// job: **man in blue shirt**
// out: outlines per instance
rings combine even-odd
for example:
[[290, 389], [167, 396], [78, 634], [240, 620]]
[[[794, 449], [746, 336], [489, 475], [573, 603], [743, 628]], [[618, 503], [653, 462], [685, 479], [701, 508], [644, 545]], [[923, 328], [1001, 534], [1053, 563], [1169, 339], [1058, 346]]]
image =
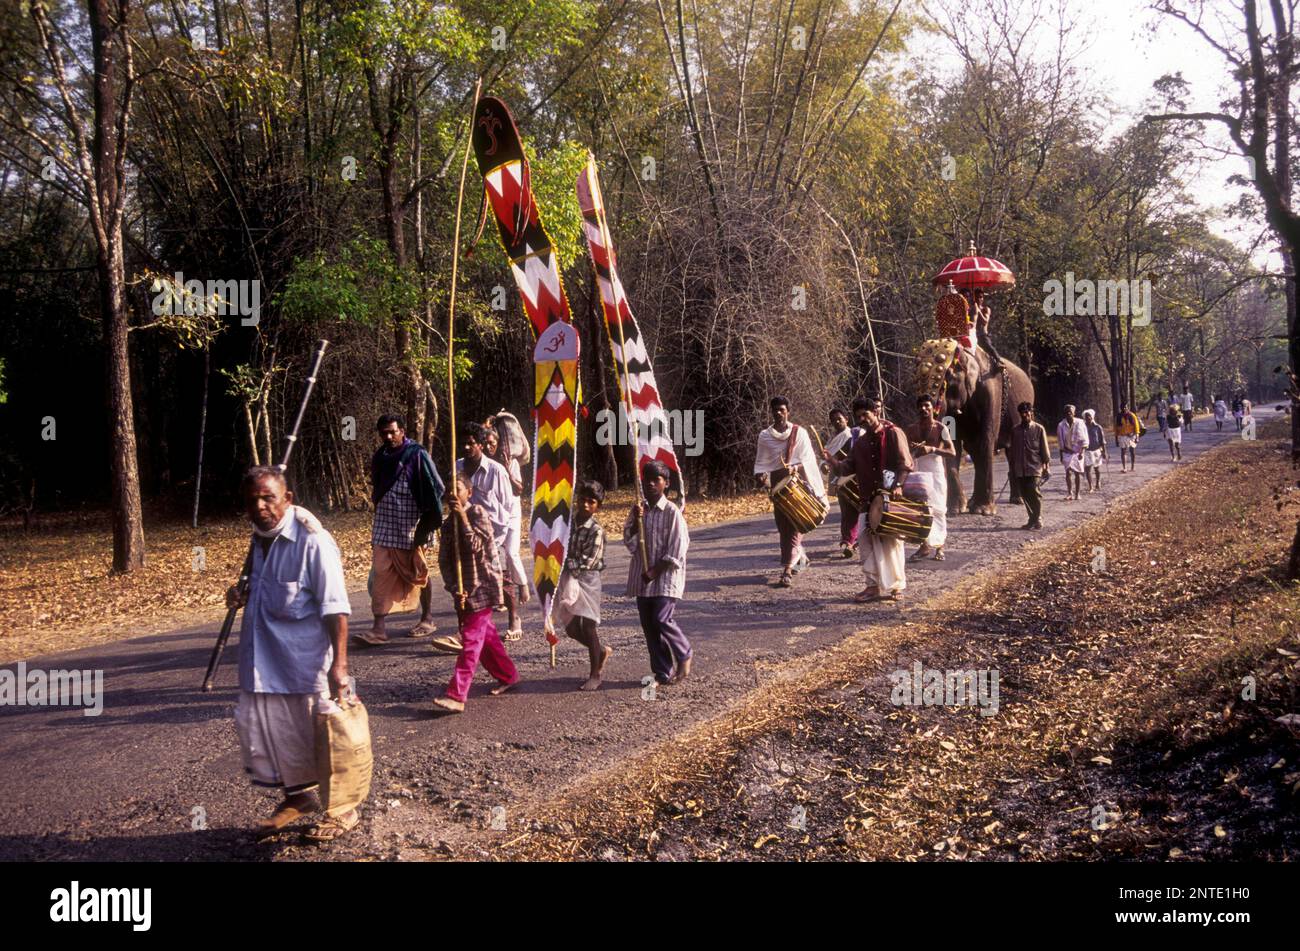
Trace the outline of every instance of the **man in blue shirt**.
[[[293, 504], [282, 473], [275, 467], [255, 467], [247, 471], [241, 487], [247, 515], [253, 526], [253, 563], [248, 591], [242, 598], [234, 586], [227, 593], [227, 605], [244, 605], [239, 648], [240, 694], [235, 716], [245, 770], [255, 785], [283, 790], [285, 798], [270, 817], [257, 825], [258, 833], [271, 833], [318, 809], [314, 714], [321, 703], [341, 697], [348, 682], [347, 625], [350, 607], [338, 545], [311, 512]], [[350, 829], [359, 819], [354, 809], [340, 823]]]

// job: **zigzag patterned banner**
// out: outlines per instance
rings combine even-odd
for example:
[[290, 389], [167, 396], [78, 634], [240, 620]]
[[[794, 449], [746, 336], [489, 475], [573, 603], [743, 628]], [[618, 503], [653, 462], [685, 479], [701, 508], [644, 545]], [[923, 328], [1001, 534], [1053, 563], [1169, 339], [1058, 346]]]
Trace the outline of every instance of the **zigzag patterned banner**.
[[480, 100], [475, 115], [472, 144], [498, 228], [525, 311], [536, 338], [534, 354], [535, 424], [534, 483], [530, 536], [534, 565], [534, 580], [544, 615], [548, 616], [567, 548], [576, 470], [576, 408], [581, 399], [578, 369], [579, 339], [571, 317], [552, 243], [544, 228], [531, 190], [529, 164], [511, 113], [501, 100], [488, 96]]
[[685, 500], [684, 484], [649, 356], [617, 271], [616, 256], [607, 224], [594, 156], [589, 154], [587, 164], [577, 178], [576, 191], [583, 218], [583, 230], [597, 279], [607, 331], [614, 354], [622, 399], [628, 403], [637, 438], [637, 473], [650, 460], [662, 461], [670, 470], [669, 498], [681, 505]]

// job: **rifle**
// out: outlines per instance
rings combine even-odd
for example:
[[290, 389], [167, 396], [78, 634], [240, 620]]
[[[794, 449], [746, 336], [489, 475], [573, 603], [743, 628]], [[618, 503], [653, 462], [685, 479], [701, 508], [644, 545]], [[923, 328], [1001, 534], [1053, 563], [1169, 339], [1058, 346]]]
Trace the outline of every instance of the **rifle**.
[[[251, 578], [255, 541], [250, 541], [249, 549], [236, 586], [239, 597], [236, 606], [229, 607], [211, 654], [202, 686], [203, 692], [210, 692], [227, 642], [239, 609], [238, 602], [242, 602], [247, 594]], [[283, 459], [276, 467], [283, 473], [287, 471], [288, 464], [297, 441], [300, 427], [329, 341], [322, 338], [318, 344], [306, 382], [302, 399], [291, 431], [286, 439], [287, 443]]]

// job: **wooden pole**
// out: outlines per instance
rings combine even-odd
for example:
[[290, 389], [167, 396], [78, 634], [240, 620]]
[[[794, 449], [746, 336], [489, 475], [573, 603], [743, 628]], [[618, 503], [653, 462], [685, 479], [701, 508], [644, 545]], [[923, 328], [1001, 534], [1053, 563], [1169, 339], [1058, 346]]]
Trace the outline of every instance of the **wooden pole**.
[[[454, 341], [454, 313], [457, 284], [460, 228], [461, 224], [464, 188], [473, 134], [473, 119], [481, 89], [481, 77], [476, 80], [470, 113], [471, 123], [467, 133], [459, 184], [453, 242], [453, 254], [448, 315], [447, 346], [447, 375], [449, 418], [449, 445], [451, 488], [455, 493], [457, 437], [454, 389], [453, 361]], [[464, 595], [464, 581], [459, 538], [460, 530], [458, 525], [452, 533], [457, 575], [457, 606], [458, 628], [463, 627], [463, 621], [460, 600]]]

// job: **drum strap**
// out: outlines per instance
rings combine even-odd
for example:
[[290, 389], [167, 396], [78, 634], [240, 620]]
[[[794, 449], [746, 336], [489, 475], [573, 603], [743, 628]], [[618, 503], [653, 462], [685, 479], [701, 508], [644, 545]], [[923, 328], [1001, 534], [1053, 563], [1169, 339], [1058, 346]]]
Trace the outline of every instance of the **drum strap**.
[[797, 424], [792, 424], [791, 434], [787, 442], [784, 461], [785, 468], [789, 469], [792, 456], [794, 451], [799, 428]]

